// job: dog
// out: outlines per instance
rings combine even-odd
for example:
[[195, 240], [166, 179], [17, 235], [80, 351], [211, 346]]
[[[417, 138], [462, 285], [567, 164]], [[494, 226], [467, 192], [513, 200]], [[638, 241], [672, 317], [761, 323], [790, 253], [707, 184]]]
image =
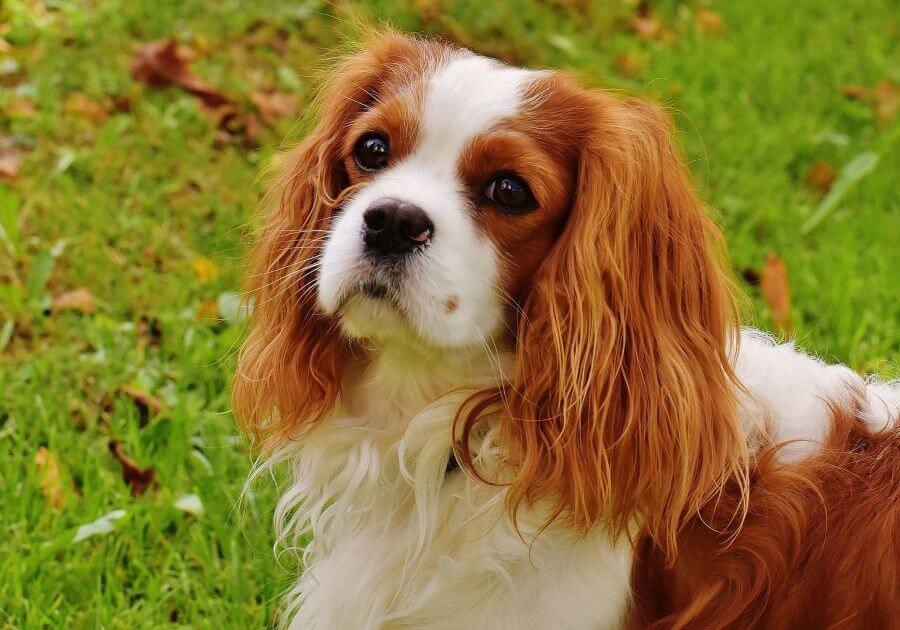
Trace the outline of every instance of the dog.
[[284, 618], [293, 629], [408, 628], [900, 628], [900, 387], [863, 377], [844, 366], [826, 364], [756, 330], [741, 328], [719, 231], [699, 202], [673, 144], [670, 119], [654, 104], [583, 87], [562, 72], [517, 69], [449, 44], [386, 32], [337, 65], [321, 95], [319, 123], [299, 145], [286, 152], [249, 275], [254, 310], [232, 388], [236, 417], [263, 454], [256, 474], [287, 462], [291, 480], [275, 511], [280, 544], [299, 553], [303, 572], [286, 597]]

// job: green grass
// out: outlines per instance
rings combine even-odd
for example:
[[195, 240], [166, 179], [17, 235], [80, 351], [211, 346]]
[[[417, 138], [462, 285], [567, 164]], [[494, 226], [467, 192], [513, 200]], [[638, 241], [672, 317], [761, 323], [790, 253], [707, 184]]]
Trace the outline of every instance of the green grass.
[[[769, 251], [782, 256], [790, 272], [796, 335], [804, 348], [858, 368], [896, 376], [900, 340], [898, 175], [900, 171], [900, 125], [877, 123], [871, 103], [843, 97], [843, 84], [870, 86], [885, 78], [900, 82], [900, 12], [891, 0], [841, 3], [764, 1], [720, 3], [725, 29], [708, 35], [696, 27], [697, 3], [664, 2], [653, 10], [669, 34], [665, 41], [642, 42], [628, 26], [632, 7], [576, 1], [535, 2], [530, 0], [377, 2], [362, 5], [290, 0], [271, 2], [60, 0], [8, 0], [0, 5], [0, 32], [12, 49], [0, 55], [0, 138], [11, 137], [25, 152], [19, 178], [0, 181], [0, 622], [12, 627], [152, 627], [174, 622], [202, 627], [259, 626], [274, 621], [277, 602], [295, 567], [276, 563], [271, 552], [272, 484], [261, 484], [239, 510], [235, 508], [252, 456], [236, 435], [227, 392], [241, 326], [204, 317], [219, 297], [237, 291], [249, 220], [260, 194], [259, 173], [284, 135], [298, 136], [290, 119], [263, 133], [259, 149], [216, 145], [214, 131], [195, 99], [175, 89], [145, 89], [128, 75], [132, 45], [171, 36], [197, 50], [194, 71], [251, 110], [249, 93], [264, 86], [295, 92], [307, 103], [320, 58], [360, 19], [385, 18], [401, 28], [441, 34], [522, 64], [571, 68], [591, 82], [662, 100], [672, 112], [700, 194], [720, 211], [736, 270], [759, 269]], [[800, 233], [821, 198], [802, 183], [809, 165], [821, 159], [839, 169], [865, 151], [879, 154], [879, 163], [810, 235]], [[157, 488], [133, 499], [106, 444], [113, 435], [140, 465], [156, 467]], [[35, 457], [41, 446], [59, 457], [65, 505], [53, 508], [42, 493]], [[94, 315], [51, 311], [52, 296], [83, 286], [98, 299]], [[163, 399], [167, 407], [144, 424], [135, 403], [117, 391], [123, 384], [138, 387]], [[73, 530], [118, 508], [128, 512], [111, 533], [72, 543]], [[77, 92], [110, 110], [103, 120], [75, 113], [65, 104]], [[769, 314], [754, 287], [749, 287], [748, 322], [769, 328]], [[177, 496], [197, 493], [206, 511], [194, 517], [172, 506]], [[218, 276], [199, 278], [193, 262], [209, 258]], [[643, 68], [627, 77], [616, 69], [623, 54]], [[125, 112], [112, 106], [125, 96], [132, 106]], [[22, 113], [22, 100], [34, 104], [35, 114]], [[145, 331], [158, 325], [159, 339]]]

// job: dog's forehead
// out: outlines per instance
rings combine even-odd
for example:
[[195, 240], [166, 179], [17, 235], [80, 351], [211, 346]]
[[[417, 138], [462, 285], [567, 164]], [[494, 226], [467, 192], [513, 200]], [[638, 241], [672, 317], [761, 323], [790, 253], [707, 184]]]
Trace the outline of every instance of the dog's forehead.
[[421, 116], [422, 125], [420, 139], [415, 152], [418, 157], [436, 161], [435, 166], [451, 166], [442, 162], [456, 158], [473, 138], [520, 111], [527, 86], [542, 73], [508, 66], [489, 58], [463, 51], [455, 54], [433, 69], [426, 80]]

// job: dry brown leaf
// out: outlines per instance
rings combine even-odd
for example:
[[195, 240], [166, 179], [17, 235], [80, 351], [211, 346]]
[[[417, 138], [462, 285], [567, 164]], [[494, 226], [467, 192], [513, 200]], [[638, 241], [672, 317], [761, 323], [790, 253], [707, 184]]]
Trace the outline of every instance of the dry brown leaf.
[[9, 115], [16, 118], [31, 119], [37, 115], [37, 111], [35, 103], [25, 98], [14, 98], [6, 105], [6, 110]]
[[10, 179], [14, 179], [18, 177], [20, 171], [21, 153], [14, 145], [4, 144], [0, 138], [0, 177]]
[[191, 260], [191, 265], [195, 273], [201, 282], [206, 283], [213, 282], [219, 277], [220, 273], [218, 266], [211, 259], [204, 257], [198, 257]]
[[791, 301], [787, 267], [781, 258], [776, 254], [770, 253], [764, 265], [760, 280], [760, 292], [770, 309], [772, 320], [777, 329], [784, 335], [790, 335], [792, 330], [791, 313]]
[[122, 450], [121, 445], [117, 440], [114, 439], [109, 442], [109, 450], [119, 462], [122, 468], [122, 477], [124, 482], [130, 487], [132, 496], [137, 497], [143, 495], [153, 482], [155, 472], [153, 467], [149, 467], [145, 469], [141, 468], [134, 460], [125, 455]]
[[267, 125], [274, 125], [279, 119], [287, 117], [292, 117], [296, 115], [300, 108], [301, 103], [299, 97], [293, 94], [281, 92], [268, 92], [258, 91], [251, 94], [250, 99], [256, 107], [259, 112], [260, 117]]
[[868, 97], [869, 93], [867, 89], [861, 86], [853, 85], [844, 85], [841, 89], [842, 94], [846, 97], [852, 100], [862, 100]]
[[35, 464], [38, 470], [39, 482], [41, 492], [50, 507], [57, 509], [64, 507], [66, 500], [66, 496], [63, 492], [61, 465], [56, 454], [41, 446], [35, 456]]
[[217, 107], [232, 101], [225, 94], [209, 86], [193, 73], [188, 65], [190, 54], [187, 49], [173, 40], [147, 43], [136, 47], [132, 65], [132, 76], [137, 80], [155, 87], [174, 84], [198, 98], [209, 107]]
[[875, 116], [880, 126], [885, 127], [894, 117], [900, 105], [900, 90], [898, 90], [898, 86], [888, 79], [884, 79], [875, 85], [873, 89]]
[[817, 161], [812, 164], [808, 170], [804, 179], [805, 184], [809, 189], [822, 195], [828, 192], [837, 175], [833, 167], [825, 161]]
[[696, 22], [701, 31], [707, 34], [716, 34], [722, 31], [725, 25], [724, 19], [720, 13], [711, 9], [701, 8], [696, 12]]
[[637, 13], [632, 21], [631, 25], [637, 37], [645, 41], [649, 41], [657, 39], [661, 36], [661, 28], [658, 22], [650, 15], [649, 10]]
[[144, 348], [148, 347], [153, 348], [157, 348], [161, 346], [162, 340], [162, 327], [159, 319], [154, 317], [142, 316], [140, 319], [137, 327], [139, 347]]
[[86, 289], [81, 288], [65, 292], [55, 297], [53, 301], [53, 311], [74, 311], [89, 314], [94, 313], [96, 306], [96, 302], [94, 296]]
[[615, 68], [622, 76], [631, 77], [638, 75], [647, 67], [648, 61], [646, 57], [630, 52], [626, 52], [617, 56], [614, 62]]
[[135, 387], [125, 385], [119, 388], [120, 392], [132, 399], [140, 413], [142, 426], [148, 421], [151, 416], [157, 414], [165, 408], [165, 403], [160, 399], [142, 390]]
[[65, 112], [72, 114], [87, 120], [98, 122], [102, 122], [108, 118], [107, 112], [97, 103], [82, 93], [71, 93], [67, 98], [63, 108]]

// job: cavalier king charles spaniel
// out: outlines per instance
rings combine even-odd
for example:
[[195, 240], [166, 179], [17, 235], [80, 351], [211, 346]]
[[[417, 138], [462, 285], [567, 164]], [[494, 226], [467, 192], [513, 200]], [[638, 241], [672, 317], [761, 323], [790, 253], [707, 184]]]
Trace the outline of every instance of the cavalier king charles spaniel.
[[720, 628], [900, 628], [900, 388], [822, 362], [755, 330], [742, 329], [718, 229], [703, 211], [673, 144], [670, 119], [655, 105], [580, 86], [564, 73], [514, 68], [448, 44], [384, 32], [336, 67], [320, 101], [318, 126], [285, 157], [251, 271], [252, 320], [234, 381], [235, 414], [263, 453], [257, 474], [287, 461], [291, 479], [275, 511], [280, 544], [299, 553], [303, 572], [288, 593], [284, 619], [292, 628], [342, 630], [370, 628], [573, 629], [629, 627]]

